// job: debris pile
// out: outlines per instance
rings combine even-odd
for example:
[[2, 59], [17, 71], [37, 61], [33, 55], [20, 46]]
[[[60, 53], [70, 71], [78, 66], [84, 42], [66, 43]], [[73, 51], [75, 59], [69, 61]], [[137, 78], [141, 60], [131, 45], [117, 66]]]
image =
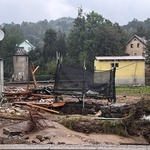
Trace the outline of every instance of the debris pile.
[[[114, 104], [110, 103], [103, 103], [97, 100], [87, 100], [85, 103], [85, 107], [83, 110], [83, 103], [77, 100], [73, 100], [73, 97], [69, 97], [68, 101], [63, 99], [62, 100], [62, 96], [58, 96], [51, 94], [50, 90], [46, 87], [38, 89], [30, 90], [26, 90], [23, 88], [10, 87], [2, 93], [0, 112], [0, 120], [1, 118], [0, 126], [4, 128], [2, 131], [5, 136], [0, 138], [0, 144], [7, 144], [11, 143], [18, 144], [25, 143], [23, 144], [34, 143], [51, 143], [50, 137], [45, 137], [44, 135], [38, 134], [35, 139], [29, 141], [28, 133], [38, 130], [42, 130], [50, 127], [55, 128], [55, 126], [47, 124], [48, 118], [47, 113], [61, 114], [58, 122], [63, 121], [67, 128], [69, 125], [75, 131], [87, 133], [108, 133], [111, 131], [114, 135], [116, 131], [121, 133], [120, 129], [124, 130], [124, 135], [143, 136], [150, 144], [150, 133], [149, 120], [143, 119], [150, 115], [150, 101], [149, 96], [141, 98], [141, 101], [131, 105], [124, 103], [119, 104], [117, 103]], [[75, 114], [79, 114], [81, 116], [79, 118], [75, 118]], [[103, 117], [105, 117], [106, 121], [102, 120]], [[116, 118], [120, 118], [117, 120], [112, 120]]]
[[[1, 118], [0, 126], [6, 125], [8, 123], [9, 126], [3, 128], [3, 134], [8, 136], [5, 138], [1, 138], [1, 143], [6, 143], [8, 144], [10, 142], [10, 138], [16, 139], [15, 143], [22, 143], [22, 141], [18, 140], [18, 137], [19, 138], [26, 134], [35, 130], [41, 130], [47, 127], [49, 127], [48, 126], [46, 122], [47, 118], [43, 115], [45, 111], [47, 112], [59, 114], [59, 111], [53, 110], [56, 108], [64, 106], [65, 102], [61, 99], [60, 101], [57, 97], [46, 93], [40, 92], [42, 93], [36, 93], [32, 91], [26, 90], [24, 88], [16, 87], [10, 87], [12, 86], [5, 88], [5, 92], [2, 92], [1, 100], [0, 113], [0, 120]], [[24, 140], [23, 143], [25, 142]]]
[[150, 120], [146, 119], [150, 114], [150, 97], [148, 96], [144, 96], [139, 102], [133, 105], [131, 110], [128, 116], [123, 119], [123, 122], [126, 127], [129, 134], [132, 135], [140, 136], [141, 135], [145, 137], [150, 144]]

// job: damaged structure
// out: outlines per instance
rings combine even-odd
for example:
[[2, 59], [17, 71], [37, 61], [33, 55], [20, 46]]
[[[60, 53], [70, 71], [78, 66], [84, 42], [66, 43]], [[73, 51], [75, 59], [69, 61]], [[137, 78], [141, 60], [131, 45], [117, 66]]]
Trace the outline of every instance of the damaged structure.
[[20, 81], [28, 81], [28, 74], [29, 70], [28, 72], [29, 64], [28, 66], [29, 62], [27, 53], [23, 50], [18, 49], [13, 57], [14, 75], [13, 73], [12, 80], [13, 81], [17, 81], [15, 82]]

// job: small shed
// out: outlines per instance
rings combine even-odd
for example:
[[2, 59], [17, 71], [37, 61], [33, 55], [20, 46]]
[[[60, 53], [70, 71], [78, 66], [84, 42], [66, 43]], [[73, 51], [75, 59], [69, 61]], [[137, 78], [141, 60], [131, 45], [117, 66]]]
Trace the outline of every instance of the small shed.
[[98, 72], [102, 70], [110, 70], [111, 68], [116, 67], [116, 73], [115, 84], [118, 85], [145, 85], [145, 58], [142, 56], [99, 56], [95, 57], [94, 65], [95, 69], [95, 72]]
[[3, 60], [4, 59], [0, 58], [0, 94], [3, 92], [4, 88], [4, 77], [3, 64]]

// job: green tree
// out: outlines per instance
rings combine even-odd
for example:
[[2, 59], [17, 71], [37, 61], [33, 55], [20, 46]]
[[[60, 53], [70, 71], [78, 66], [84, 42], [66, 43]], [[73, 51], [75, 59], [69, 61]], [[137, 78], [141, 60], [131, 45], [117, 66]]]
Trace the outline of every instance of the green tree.
[[57, 39], [57, 35], [56, 31], [50, 28], [51, 29], [46, 30], [44, 37], [44, 42], [43, 55], [45, 62], [47, 62], [51, 60], [55, 57], [56, 57], [56, 49], [57, 51], [56, 47]]
[[81, 56], [84, 52], [84, 40], [85, 36], [84, 38], [85, 26], [85, 15], [84, 17], [82, 8], [79, 8], [78, 12], [78, 16], [74, 21], [74, 26], [69, 35], [67, 39], [67, 54], [68, 54], [65, 60], [70, 64], [71, 64], [76, 67], [83, 65], [79, 63], [82, 62], [79, 59], [79, 55]]
[[146, 58], [146, 63], [147, 67], [150, 67], [150, 41], [148, 39], [147, 44], [145, 56]]
[[5, 28], [3, 29], [5, 33], [5, 37], [4, 38], [0, 43], [0, 57], [4, 59], [4, 75], [7, 77], [11, 77], [13, 73], [13, 55], [15, 54], [16, 50], [16, 44], [21, 42], [23, 39], [23, 35], [20, 31], [19, 27], [17, 26], [12, 25], [9, 30], [5, 29]]
[[65, 56], [67, 51], [66, 42], [66, 34], [61, 32], [60, 29], [57, 33], [57, 37], [56, 46], [56, 51], [61, 54], [62, 58], [63, 57]]
[[56, 68], [56, 54], [60, 54], [63, 58], [66, 54], [66, 36], [64, 32], [63, 34], [60, 30], [57, 32], [54, 30], [50, 28], [51, 29], [48, 29], [45, 33], [44, 40], [43, 57], [43, 61], [44, 65], [43, 66], [45, 67], [43, 67], [45, 71], [45, 73], [52, 74], [53, 74]]
[[70, 61], [70, 65], [71, 64], [76, 67], [84, 65], [81, 62], [81, 58], [86, 61], [86, 64], [89, 69], [93, 70], [95, 56], [109, 56], [120, 55], [124, 53], [124, 47], [123, 47], [125, 43], [123, 42], [125, 38], [124, 34], [122, 30], [119, 26], [118, 24], [114, 24], [109, 21], [110, 20], [104, 19], [100, 14], [96, 13], [93, 11], [87, 15], [83, 15], [83, 12], [81, 8], [79, 10], [77, 19], [75, 19], [74, 24], [75, 24], [69, 35], [67, 40], [68, 50], [68, 54], [67, 61]]

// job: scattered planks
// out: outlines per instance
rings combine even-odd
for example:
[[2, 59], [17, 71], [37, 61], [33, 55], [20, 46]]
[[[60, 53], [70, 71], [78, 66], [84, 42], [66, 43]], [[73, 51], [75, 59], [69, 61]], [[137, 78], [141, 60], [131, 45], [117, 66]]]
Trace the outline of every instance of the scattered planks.
[[47, 109], [49, 108], [52, 108], [61, 107], [65, 105], [65, 102], [60, 102], [52, 103], [42, 102], [44, 103], [40, 102], [13, 102], [12, 105], [26, 105], [32, 107], [37, 108], [50, 112], [59, 114], [59, 112], [51, 109]]
[[54, 100], [54, 96], [53, 95], [35, 94], [31, 93], [31, 91], [23, 91], [19, 92], [2, 92], [3, 96], [9, 99], [19, 99], [20, 98], [25, 100], [29, 100], [30, 101], [43, 99], [47, 101], [51, 101]]

